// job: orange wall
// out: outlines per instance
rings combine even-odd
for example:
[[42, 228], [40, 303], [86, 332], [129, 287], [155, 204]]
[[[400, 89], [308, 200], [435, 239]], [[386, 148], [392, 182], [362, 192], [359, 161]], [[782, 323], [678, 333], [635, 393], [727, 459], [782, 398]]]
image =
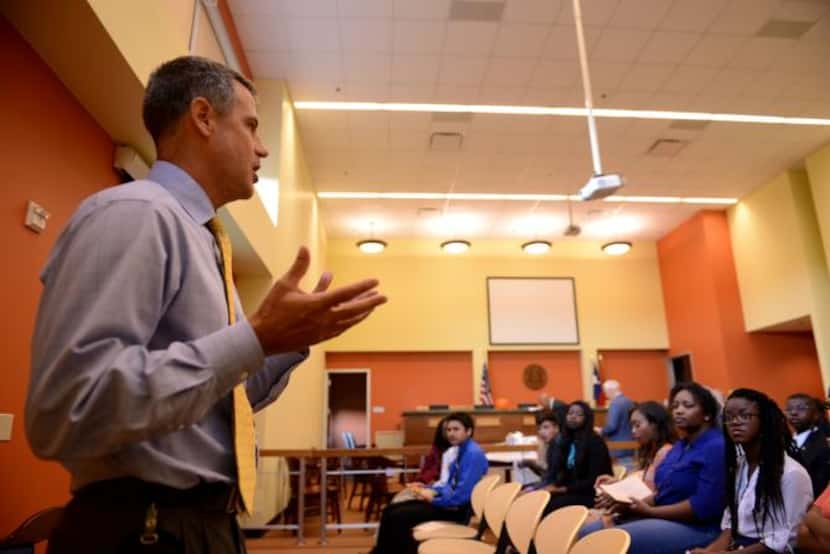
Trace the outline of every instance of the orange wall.
[[822, 394], [820, 371], [812, 334], [747, 333], [745, 329], [727, 219], [725, 212], [704, 211], [691, 218], [658, 242], [658, 251], [671, 354], [692, 353], [693, 376], [697, 380], [726, 392], [737, 387], [752, 387], [766, 392], [781, 402], [792, 392], [801, 391], [818, 395]]
[[669, 386], [667, 362], [668, 352], [661, 350], [603, 350], [599, 352], [601, 356], [600, 377], [603, 380], [613, 379], [619, 381], [626, 396], [635, 401], [654, 400], [660, 402], [668, 397]]
[[[0, 16], [0, 71], [4, 76], [0, 92], [0, 117], [3, 127], [0, 137], [0, 167], [2, 171], [0, 191], [0, 233], [3, 237], [3, 281], [0, 287], [0, 308], [7, 317], [3, 318], [1, 337], [5, 378], [0, 391], [0, 411], [14, 413], [12, 441], [0, 444], [0, 537], [35, 511], [68, 500], [69, 476], [57, 463], [40, 461], [31, 453], [24, 435], [23, 410], [29, 373], [29, 343], [41, 287], [38, 276], [50, 249], [61, 229], [82, 198], [102, 187], [118, 183], [118, 177], [111, 168], [113, 145], [109, 137], [89, 116], [36, 54], [4, 19]], [[29, 199], [37, 201], [51, 212], [48, 229], [38, 236], [23, 226], [26, 203]]]
[[338, 353], [328, 352], [326, 356], [326, 368], [331, 369], [362, 369], [367, 368], [371, 370], [371, 406], [383, 406], [384, 413], [371, 413], [371, 432], [373, 441], [375, 430], [401, 430], [401, 415], [403, 411], [412, 410], [419, 406], [433, 404], [472, 405], [471, 385], [472, 379], [472, 354], [468, 352], [366, 352]]
[[[556, 398], [568, 402], [582, 398], [580, 351], [489, 351], [488, 356], [488, 367], [494, 399], [506, 398], [513, 407], [522, 402], [538, 402], [539, 393], [547, 392]], [[523, 384], [523, 369], [531, 363], [539, 364], [547, 370], [548, 382], [543, 390], [531, 390]]]

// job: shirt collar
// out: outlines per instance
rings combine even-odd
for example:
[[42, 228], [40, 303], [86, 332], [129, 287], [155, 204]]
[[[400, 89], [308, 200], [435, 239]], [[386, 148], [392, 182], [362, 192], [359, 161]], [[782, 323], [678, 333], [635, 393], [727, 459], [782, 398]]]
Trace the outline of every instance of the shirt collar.
[[800, 433], [795, 433], [793, 437], [796, 444], [798, 448], [802, 448], [813, 430], [812, 428], [807, 430]]
[[204, 190], [190, 175], [177, 165], [161, 160], [154, 163], [146, 179], [162, 185], [180, 204], [194, 220], [199, 225], [205, 225], [216, 213], [210, 200]]

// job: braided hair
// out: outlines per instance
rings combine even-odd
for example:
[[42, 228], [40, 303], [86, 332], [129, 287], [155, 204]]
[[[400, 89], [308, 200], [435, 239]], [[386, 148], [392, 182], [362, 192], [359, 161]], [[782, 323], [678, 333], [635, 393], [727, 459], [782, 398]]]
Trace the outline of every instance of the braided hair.
[[[759, 435], [756, 440], [760, 440], [760, 456], [757, 481], [755, 489], [755, 503], [752, 514], [756, 529], [762, 530], [768, 520], [774, 521], [785, 517], [781, 484], [786, 454], [794, 456], [794, 449], [784, 414], [774, 401], [763, 393], [752, 389], [741, 388], [732, 392], [728, 399], [741, 398], [756, 404], [759, 410]], [[724, 420], [724, 431], [727, 477], [726, 498], [732, 524], [731, 529], [732, 540], [736, 541], [739, 534], [738, 506], [739, 500], [736, 496], [736, 483], [738, 467], [738, 449], [729, 434]]]

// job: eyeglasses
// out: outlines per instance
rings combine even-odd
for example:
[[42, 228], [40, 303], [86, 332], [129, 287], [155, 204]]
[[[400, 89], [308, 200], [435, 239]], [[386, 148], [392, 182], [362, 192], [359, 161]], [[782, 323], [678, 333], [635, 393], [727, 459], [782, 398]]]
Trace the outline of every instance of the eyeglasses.
[[726, 424], [739, 423], [747, 423], [754, 417], [758, 417], [759, 413], [741, 412], [736, 414], [724, 413], [723, 416], [724, 421]]

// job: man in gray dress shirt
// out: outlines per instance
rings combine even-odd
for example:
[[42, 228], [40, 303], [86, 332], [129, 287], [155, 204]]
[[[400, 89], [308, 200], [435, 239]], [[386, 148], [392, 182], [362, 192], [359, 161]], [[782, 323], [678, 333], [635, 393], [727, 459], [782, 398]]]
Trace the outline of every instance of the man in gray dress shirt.
[[[312, 292], [301, 291], [299, 283], [309, 267], [309, 251], [301, 247], [292, 266], [275, 284], [256, 312], [229, 325], [220, 254], [206, 223], [228, 202], [252, 197], [261, 159], [268, 155], [256, 132], [258, 123], [253, 85], [237, 72], [202, 58], [182, 57], [160, 66], [150, 78], [143, 105], [144, 123], [156, 143], [158, 158], [147, 179], [103, 190], [85, 200], [64, 229], [50, 255], [41, 277], [44, 287], [33, 339], [31, 377], [25, 415], [27, 436], [36, 455], [61, 462], [71, 473], [73, 497], [48, 549], [53, 553], [74, 552], [245, 552], [245, 547], [234, 516], [236, 468], [234, 459], [231, 390], [242, 381], [255, 412], [273, 402], [286, 386], [292, 369], [307, 357], [309, 346], [337, 335], [368, 316], [386, 298], [376, 292], [377, 280], [369, 279], [329, 291], [332, 275], [324, 273]], [[139, 539], [146, 531], [155, 514], [157, 542], [144, 546]], [[243, 312], [234, 294], [237, 314]]]

